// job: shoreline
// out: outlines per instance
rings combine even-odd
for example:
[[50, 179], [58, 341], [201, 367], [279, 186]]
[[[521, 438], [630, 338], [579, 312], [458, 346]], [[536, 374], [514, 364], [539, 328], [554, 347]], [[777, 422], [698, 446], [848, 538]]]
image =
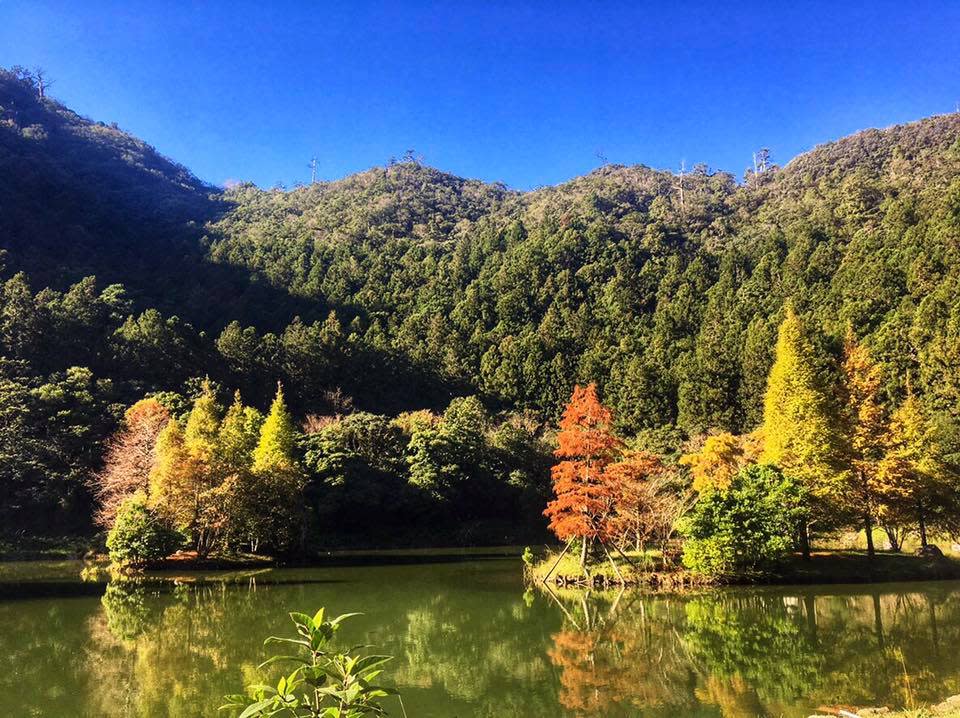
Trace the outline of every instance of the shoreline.
[[[595, 564], [590, 580], [584, 580], [579, 568], [571, 569], [569, 562], [560, 566], [545, 583], [552, 587], [575, 589], [619, 589], [680, 590], [732, 586], [792, 586], [891, 583], [960, 580], [960, 559], [949, 556], [925, 556], [879, 551], [871, 560], [864, 551], [852, 550], [814, 551], [809, 562], [794, 554], [779, 568], [768, 573], [717, 580], [693, 574], [678, 564], [664, 565], [661, 561], [646, 571], [620, 561], [617, 566], [623, 576], [623, 582], [615, 576], [609, 564]], [[536, 584], [544, 583], [543, 576], [558, 556], [552, 553], [536, 562], [526, 566], [526, 581]]]

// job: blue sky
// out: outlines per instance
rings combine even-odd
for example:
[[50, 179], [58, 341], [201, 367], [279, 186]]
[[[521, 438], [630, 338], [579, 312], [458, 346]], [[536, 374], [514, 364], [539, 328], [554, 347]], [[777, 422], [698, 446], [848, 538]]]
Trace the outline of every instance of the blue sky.
[[669, 168], [701, 162], [742, 175], [753, 150], [766, 145], [780, 163], [815, 145], [866, 127], [885, 126], [955, 109], [960, 99], [960, 2], [639, 2], [347, 2], [184, 2], [0, 0], [0, 65], [42, 65], [56, 81], [51, 93], [89, 118], [116, 122], [216, 185], [231, 179], [251, 180], [263, 186], [309, 179], [308, 160], [316, 154], [320, 178], [334, 179], [415, 150], [429, 164], [460, 175], [502, 182], [521, 189], [564, 181], [599, 165], [598, 152], [611, 162]]

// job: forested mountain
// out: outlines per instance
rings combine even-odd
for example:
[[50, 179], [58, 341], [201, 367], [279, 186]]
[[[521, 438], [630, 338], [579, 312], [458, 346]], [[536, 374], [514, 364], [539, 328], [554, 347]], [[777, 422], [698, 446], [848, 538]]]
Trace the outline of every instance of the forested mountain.
[[[743, 180], [700, 166], [685, 174], [611, 164], [562, 185], [525, 192], [455, 177], [406, 158], [350, 177], [286, 190], [242, 185], [224, 190], [210, 188], [139, 140], [112, 126], [87, 120], [39, 93], [35, 81], [21, 72], [0, 72], [0, 247], [7, 250], [0, 317], [4, 426], [22, 426], [0, 438], [0, 475], [37, 501], [63, 505], [80, 514], [89, 503], [79, 479], [99, 462], [97, 443], [114, 427], [123, 407], [153, 391], [189, 393], [205, 374], [264, 409], [279, 379], [297, 416], [361, 409], [388, 414], [420, 408], [442, 409], [452, 397], [476, 394], [490, 411], [522, 412], [545, 425], [555, 420], [574, 384], [596, 381], [622, 432], [674, 442], [715, 428], [741, 432], [758, 425], [777, 329], [787, 302], [815, 329], [827, 373], [849, 325], [883, 367], [886, 398], [897, 404], [909, 382], [950, 434], [960, 384], [960, 114], [943, 115], [884, 130], [869, 130], [817, 148], [778, 168], [764, 159]], [[48, 485], [73, 472], [73, 504]], [[24, 476], [24, 443], [40, 436], [41, 443]]]

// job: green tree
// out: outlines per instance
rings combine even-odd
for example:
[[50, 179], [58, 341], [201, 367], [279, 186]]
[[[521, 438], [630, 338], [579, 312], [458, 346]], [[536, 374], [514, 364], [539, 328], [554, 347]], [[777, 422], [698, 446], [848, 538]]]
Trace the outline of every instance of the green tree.
[[718, 578], [730, 578], [770, 571], [789, 551], [798, 525], [807, 519], [805, 491], [797, 480], [785, 475], [776, 467], [768, 465], [751, 465], [738, 472], [727, 489], [709, 489], [701, 494], [692, 511], [681, 521], [681, 531], [686, 537], [683, 552], [683, 562], [688, 568], [697, 573]]
[[135, 565], [164, 558], [174, 552], [181, 544], [183, 538], [168, 521], [155, 512], [148, 506], [146, 498], [142, 493], [137, 493], [125, 500], [119, 508], [114, 524], [107, 537], [106, 544], [112, 561], [118, 564], [131, 564]]

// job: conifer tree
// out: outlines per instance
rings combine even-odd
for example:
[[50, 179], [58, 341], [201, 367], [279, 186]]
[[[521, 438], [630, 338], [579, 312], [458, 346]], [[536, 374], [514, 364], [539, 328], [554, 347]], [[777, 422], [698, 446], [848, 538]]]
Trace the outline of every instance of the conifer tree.
[[[764, 399], [763, 448], [761, 462], [777, 465], [786, 474], [800, 481], [816, 504], [815, 508], [823, 519], [832, 498], [836, 496], [840, 476], [836, 469], [836, 424], [826, 390], [817, 370], [813, 346], [801, 321], [789, 305], [778, 333], [774, 362], [769, 375]], [[804, 556], [809, 558], [809, 524], [799, 526], [799, 537]]]
[[298, 536], [303, 525], [301, 498], [302, 478], [296, 459], [296, 429], [285, 402], [282, 388], [279, 384], [268, 415], [261, 428], [258, 442], [252, 456], [252, 484], [246, 491], [245, 501], [257, 518], [248, 524], [252, 527], [251, 544], [258, 544], [262, 541], [284, 551]]
[[611, 430], [612, 414], [598, 399], [595, 384], [584, 387], [576, 386], [564, 412], [557, 437], [558, 447], [553, 454], [562, 460], [551, 469], [555, 498], [550, 501], [544, 513], [550, 520], [549, 528], [561, 540], [581, 539], [581, 568], [586, 570], [587, 548], [593, 540], [607, 538], [614, 493], [604, 469], [619, 455], [621, 443]]
[[222, 476], [245, 472], [251, 469], [253, 460], [253, 452], [258, 443], [260, 431], [264, 421], [263, 415], [254, 408], [243, 406], [240, 391], [236, 391], [233, 403], [226, 412], [218, 430], [216, 448], [216, 463], [218, 471]]
[[919, 400], [908, 386], [908, 393], [904, 401], [891, 417], [888, 450], [879, 468], [880, 491], [893, 510], [898, 510], [902, 515], [911, 516], [916, 522], [922, 547], [928, 546], [928, 524], [936, 513], [954, 514], [957, 505], [956, 472], [943, 459], [943, 453], [935, 432]]
[[181, 529], [188, 529], [196, 516], [197, 495], [191, 477], [190, 461], [184, 445], [183, 433], [176, 420], [170, 419], [157, 438], [154, 463], [149, 482], [149, 505]]
[[274, 471], [289, 471], [295, 467], [295, 453], [296, 432], [292, 418], [285, 404], [282, 386], [278, 384], [277, 391], [268, 415], [261, 428], [258, 442], [253, 454], [253, 472], [262, 474]]
[[210, 382], [207, 378], [202, 385], [202, 392], [195, 400], [187, 421], [184, 437], [185, 446], [192, 459], [208, 467], [213, 460], [217, 442], [220, 419], [220, 409]]
[[847, 466], [848, 489], [844, 493], [844, 498], [853, 512], [861, 515], [866, 536], [868, 556], [874, 557], [873, 527], [879, 510], [878, 471], [884, 453], [888, 430], [885, 410], [880, 397], [881, 379], [880, 368], [872, 361], [866, 348], [856, 340], [851, 330], [847, 331], [841, 375], [841, 407], [845, 444], [844, 449]]
[[660, 510], [661, 498], [659, 494], [660, 484], [652, 479], [665, 471], [660, 456], [644, 451], [638, 451], [625, 456], [622, 460], [609, 464], [605, 471], [605, 477], [614, 490], [614, 514], [611, 520], [611, 530], [623, 543], [632, 542], [635, 550], [642, 551], [646, 541], [662, 528], [663, 514]]

